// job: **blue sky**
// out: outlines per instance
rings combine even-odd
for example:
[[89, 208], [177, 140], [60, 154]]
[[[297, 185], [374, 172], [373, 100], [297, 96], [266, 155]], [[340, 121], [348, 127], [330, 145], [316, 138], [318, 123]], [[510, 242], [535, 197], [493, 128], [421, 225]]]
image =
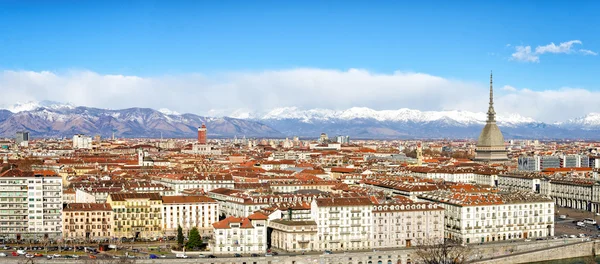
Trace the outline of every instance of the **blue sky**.
[[[47, 70], [63, 78], [72, 78], [72, 71], [87, 71], [100, 75], [118, 75], [157, 78], [195, 74], [209, 75], [212, 84], [223, 78], [222, 73], [280, 71], [302, 68], [345, 71], [352, 69], [362, 69], [373, 74], [392, 74], [397, 71], [427, 74], [453, 81], [486, 84], [490, 69], [494, 71], [497, 87], [509, 86], [534, 91], [556, 90], [567, 87], [596, 92], [600, 87], [596, 72], [600, 65], [600, 57], [592, 54], [600, 51], [600, 1], [582, 1], [577, 3], [526, 1], [376, 1], [176, 1], [66, 1], [0, 1], [0, 70], [39, 73]], [[567, 50], [546, 51], [536, 55], [536, 61], [520, 61], [511, 57], [517, 46], [530, 46], [534, 54], [536, 47], [575, 41]], [[9, 82], [5, 76], [4, 87], [20, 87], [30, 84]], [[210, 109], [180, 109], [180, 111], [206, 111]], [[242, 104], [243, 108], [253, 108], [252, 104]], [[422, 109], [437, 110], [434, 106]], [[371, 107], [378, 103], [364, 104]]]

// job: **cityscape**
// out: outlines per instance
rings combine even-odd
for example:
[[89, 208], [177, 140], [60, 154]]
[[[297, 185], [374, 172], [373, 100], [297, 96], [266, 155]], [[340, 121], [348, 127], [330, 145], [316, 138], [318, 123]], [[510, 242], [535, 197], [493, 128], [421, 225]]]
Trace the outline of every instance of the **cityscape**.
[[[537, 23], [569, 17], [557, 10], [563, 8], [597, 23], [595, 2], [576, 7], [519, 3], [521, 10], [508, 19], [517, 3], [481, 3], [465, 9], [437, 1], [428, 4], [383, 2], [228, 3], [202, 1], [60, 2], [0, 2], [0, 58], [0, 263], [150, 263], [339, 264], [600, 263], [600, 134], [599, 88], [595, 75], [598, 45], [596, 29], [567, 31], [556, 25], [552, 36]], [[513, 20], [530, 23], [521, 29], [501, 30]], [[582, 22], [574, 18], [567, 27], [574, 28]], [[494, 10], [489, 18], [474, 14]], [[536, 11], [538, 17], [529, 17], [526, 11]], [[457, 25], [464, 34], [455, 36]], [[466, 47], [480, 54], [467, 54]]]

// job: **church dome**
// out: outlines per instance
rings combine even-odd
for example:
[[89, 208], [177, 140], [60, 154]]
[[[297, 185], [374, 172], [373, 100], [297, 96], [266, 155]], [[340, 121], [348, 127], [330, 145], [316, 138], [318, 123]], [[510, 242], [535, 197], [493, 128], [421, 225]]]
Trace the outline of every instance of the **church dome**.
[[494, 123], [487, 123], [481, 132], [478, 139], [477, 146], [478, 147], [487, 147], [504, 146], [504, 139], [502, 134], [498, 126]]

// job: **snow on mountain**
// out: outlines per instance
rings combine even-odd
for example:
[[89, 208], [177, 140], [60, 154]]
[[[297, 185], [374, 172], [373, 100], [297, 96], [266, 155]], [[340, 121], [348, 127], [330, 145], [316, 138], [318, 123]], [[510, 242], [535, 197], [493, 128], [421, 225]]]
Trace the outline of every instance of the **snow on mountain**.
[[180, 115], [180, 113], [171, 110], [166, 108], [162, 108], [157, 110], [158, 111], [166, 115]]
[[573, 119], [568, 120], [564, 122], [560, 122], [554, 124], [565, 127], [573, 127], [592, 128], [596, 128], [600, 127], [600, 113], [590, 113], [586, 115], [585, 116]]
[[[404, 122], [418, 122], [451, 121], [466, 125], [479, 124], [484, 124], [487, 118], [486, 113], [479, 112], [479, 113], [464, 111], [421, 111], [404, 108], [396, 110], [375, 110], [364, 107], [355, 107], [348, 109], [339, 111], [327, 109], [318, 109], [302, 110], [296, 107], [285, 107], [274, 109], [256, 119], [269, 120], [274, 120], [295, 119], [307, 123], [314, 121], [327, 121], [342, 120], [365, 119], [373, 119], [379, 121]], [[498, 123], [507, 126], [537, 122], [533, 119], [516, 114], [511, 114], [507, 115], [497, 115]]]
[[5, 109], [10, 111], [14, 113], [18, 113], [27, 111], [31, 111], [35, 110], [39, 108], [60, 109], [70, 109], [74, 108], [74, 106], [70, 104], [66, 104], [52, 101], [48, 101], [44, 100], [46, 101], [39, 101], [41, 102], [33, 101], [29, 101], [25, 103], [22, 103], [18, 102], [15, 104], [6, 108]]

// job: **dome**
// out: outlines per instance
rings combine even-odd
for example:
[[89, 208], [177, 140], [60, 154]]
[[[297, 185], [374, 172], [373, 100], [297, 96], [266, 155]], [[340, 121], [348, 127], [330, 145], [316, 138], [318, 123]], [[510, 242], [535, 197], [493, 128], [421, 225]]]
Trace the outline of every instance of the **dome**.
[[487, 147], [500, 146], [504, 147], [504, 139], [502, 134], [498, 126], [494, 123], [487, 123], [481, 132], [479, 138], [478, 137], [477, 147]]

